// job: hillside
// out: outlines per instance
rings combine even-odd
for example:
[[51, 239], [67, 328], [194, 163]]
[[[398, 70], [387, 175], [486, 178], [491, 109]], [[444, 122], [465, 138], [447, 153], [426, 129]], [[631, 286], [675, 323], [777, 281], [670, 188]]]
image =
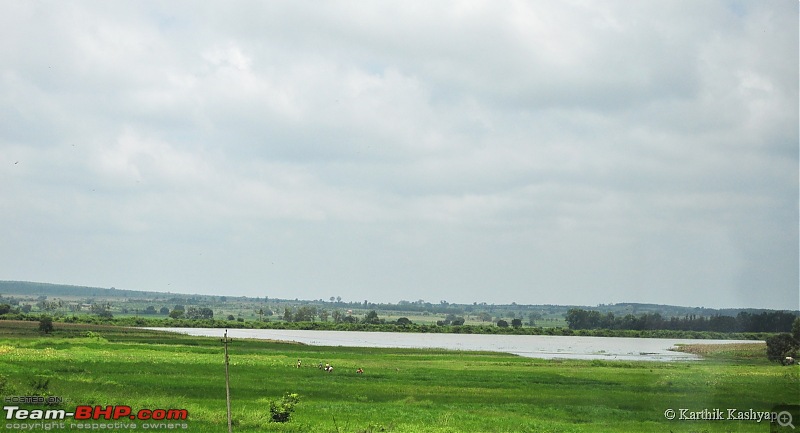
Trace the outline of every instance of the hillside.
[[[665, 317], [681, 317], [686, 316], [711, 317], [716, 315], [735, 316], [742, 311], [754, 314], [773, 310], [746, 308], [735, 308], [719, 309], [643, 303], [628, 303], [602, 304], [597, 306], [534, 304], [488, 304], [484, 303], [460, 304], [399, 301], [397, 304], [379, 304], [355, 302], [329, 302], [322, 300], [285, 300], [272, 298], [269, 302], [284, 304], [321, 305], [390, 311], [423, 312], [446, 314], [461, 314], [482, 311], [497, 313], [512, 311], [520, 315], [532, 313], [537, 313], [543, 316], [561, 316], [572, 308], [579, 308], [599, 311], [603, 313], [613, 313], [618, 316], [629, 314], [637, 315], [658, 313]], [[99, 300], [112, 300], [116, 299], [170, 302], [183, 302], [196, 305], [224, 303], [224, 300], [251, 303], [265, 302], [266, 298], [246, 297], [236, 297], [219, 295], [182, 294], [167, 292], [160, 292], [80, 286], [37, 282], [13, 281], [0, 281], [0, 295], [40, 296], [70, 298], [91, 298]], [[800, 314], [800, 310], [791, 311]]]

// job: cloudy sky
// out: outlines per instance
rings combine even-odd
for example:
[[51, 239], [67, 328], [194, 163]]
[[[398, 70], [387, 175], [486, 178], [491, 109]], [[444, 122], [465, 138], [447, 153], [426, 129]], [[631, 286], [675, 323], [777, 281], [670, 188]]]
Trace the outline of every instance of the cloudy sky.
[[177, 292], [317, 299], [340, 295], [343, 300], [579, 304], [646, 302], [712, 307], [798, 308], [798, 1], [678, 1], [232, 2], [50, 2], [1, 0], [0, 21], [0, 279]]

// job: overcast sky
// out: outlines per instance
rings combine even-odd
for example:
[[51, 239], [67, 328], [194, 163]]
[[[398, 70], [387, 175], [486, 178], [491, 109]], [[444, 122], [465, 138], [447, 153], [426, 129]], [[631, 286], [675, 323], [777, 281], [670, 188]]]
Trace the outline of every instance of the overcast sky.
[[580, 304], [644, 302], [713, 307], [798, 308], [798, 1], [615, 1], [181, 2], [48, 2], [0, 0], [0, 279], [189, 293], [381, 302], [399, 301]]

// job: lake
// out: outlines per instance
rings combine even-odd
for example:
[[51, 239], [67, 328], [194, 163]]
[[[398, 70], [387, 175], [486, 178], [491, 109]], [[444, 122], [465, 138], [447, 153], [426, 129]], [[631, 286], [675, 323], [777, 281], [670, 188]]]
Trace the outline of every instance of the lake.
[[[700, 359], [699, 356], [670, 350], [679, 344], [705, 344], [754, 343], [754, 340], [719, 340], [639, 338], [525, 335], [444, 334], [342, 331], [252, 329], [228, 329], [229, 338], [276, 340], [319, 346], [370, 347], [387, 348], [429, 348], [454, 350], [504, 352], [526, 357], [546, 359], [586, 359], [655, 361], [679, 361]], [[181, 333], [196, 336], [222, 337], [226, 330], [217, 328], [146, 328], [155, 330]]]

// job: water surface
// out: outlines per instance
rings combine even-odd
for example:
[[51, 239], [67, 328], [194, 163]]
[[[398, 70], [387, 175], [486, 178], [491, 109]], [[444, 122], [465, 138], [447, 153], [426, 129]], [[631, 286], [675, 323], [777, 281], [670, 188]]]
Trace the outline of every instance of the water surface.
[[[288, 341], [318, 346], [371, 347], [388, 348], [433, 348], [455, 350], [504, 352], [532, 358], [551, 359], [593, 359], [616, 360], [667, 361], [698, 360], [698, 356], [673, 350], [677, 344], [706, 344], [751, 343], [756, 341], [730, 340], [638, 338], [566, 336], [518, 335], [449, 334], [376, 332], [259, 329], [228, 329], [229, 338], [240, 338]], [[146, 328], [156, 330], [182, 333], [188, 335], [222, 337], [226, 330], [217, 328]]]

